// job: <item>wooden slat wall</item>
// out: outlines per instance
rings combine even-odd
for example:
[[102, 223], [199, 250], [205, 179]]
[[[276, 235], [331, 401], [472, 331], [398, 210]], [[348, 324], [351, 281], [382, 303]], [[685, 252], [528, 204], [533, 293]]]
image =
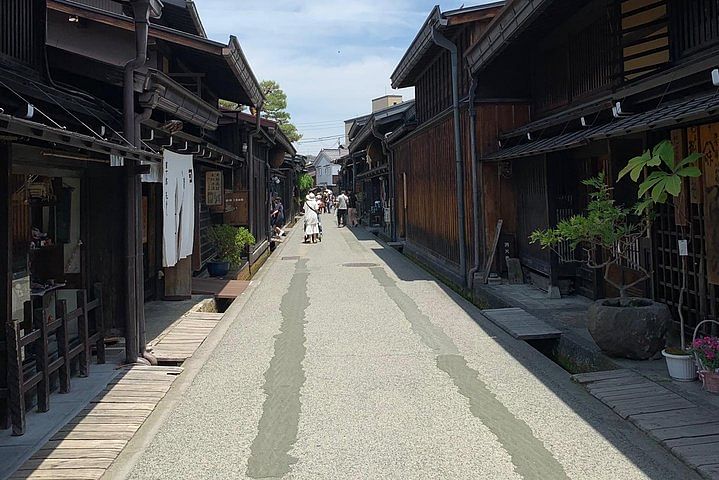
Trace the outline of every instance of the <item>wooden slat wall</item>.
[[44, 47], [40, 28], [44, 29], [44, 1], [41, 8], [38, 0], [1, 0], [0, 5], [0, 53], [30, 66], [37, 66]]
[[[398, 220], [401, 232], [405, 221], [407, 240], [426, 249], [458, 266], [459, 261], [453, 115], [449, 112], [401, 141], [394, 149], [395, 178]], [[517, 128], [528, 121], [530, 108], [527, 104], [520, 105], [507, 103], [479, 105], [477, 113], [477, 148], [479, 157], [497, 150], [497, 133]], [[498, 218], [504, 218], [507, 231], [514, 231], [516, 227], [513, 192], [508, 182], [503, 189], [490, 187], [485, 195], [485, 221], [488, 225], [485, 234], [490, 239], [494, 234], [494, 226]], [[473, 217], [470, 138], [468, 113], [465, 109], [462, 113], [462, 142], [465, 171], [466, 238], [468, 267], [473, 264]], [[406, 174], [407, 195], [407, 205], [405, 210], [403, 190], [404, 179], [402, 174]]]

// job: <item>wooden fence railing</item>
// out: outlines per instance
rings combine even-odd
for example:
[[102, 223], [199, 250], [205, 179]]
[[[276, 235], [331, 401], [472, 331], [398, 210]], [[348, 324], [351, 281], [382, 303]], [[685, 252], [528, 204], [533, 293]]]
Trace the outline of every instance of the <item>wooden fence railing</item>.
[[[101, 285], [94, 286], [94, 299], [89, 302], [85, 290], [78, 290], [76, 294], [77, 308], [67, 312], [67, 300], [58, 300], [56, 291], [25, 303], [23, 321], [14, 320], [7, 324], [7, 395], [10, 422], [13, 435], [17, 436], [25, 434], [26, 396], [31, 393], [36, 395], [38, 412], [47, 412], [50, 407], [51, 383], [57, 373], [59, 393], [70, 392], [71, 367], [73, 360], [78, 359], [79, 376], [88, 376], [90, 367], [92, 345], [96, 346], [98, 364], [105, 363], [104, 329]], [[78, 338], [71, 343], [69, 336], [69, 324], [77, 322]], [[51, 350], [51, 337], [56, 348]], [[51, 310], [54, 302], [54, 316]]]

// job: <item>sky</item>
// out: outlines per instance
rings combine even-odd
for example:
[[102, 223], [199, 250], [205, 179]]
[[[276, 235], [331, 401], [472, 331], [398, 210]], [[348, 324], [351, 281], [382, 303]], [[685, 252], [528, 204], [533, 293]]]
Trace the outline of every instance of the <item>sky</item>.
[[[288, 109], [294, 123], [304, 137], [296, 146], [300, 154], [317, 154], [321, 148], [337, 147], [340, 141], [344, 144], [344, 120], [369, 113], [372, 98], [398, 92], [391, 89], [389, 77], [409, 46], [434, 5], [438, 3], [443, 11], [459, 8], [464, 1], [397, 0], [194, 0], [208, 35], [212, 39], [226, 43], [231, 34], [237, 36], [252, 69], [259, 80], [270, 79], [277, 81], [288, 96]], [[407, 100], [414, 97], [413, 89], [399, 91]], [[468, 5], [487, 2], [479, 0]]]

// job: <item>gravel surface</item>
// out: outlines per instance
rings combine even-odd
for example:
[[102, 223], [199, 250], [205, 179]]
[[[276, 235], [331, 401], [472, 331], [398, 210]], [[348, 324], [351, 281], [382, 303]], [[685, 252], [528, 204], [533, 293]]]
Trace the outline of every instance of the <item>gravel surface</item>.
[[629, 423], [625, 422], [571, 381], [568, 374], [525, 343], [510, 338], [482, 317], [481, 313], [394, 250], [384, 247], [364, 230], [337, 228], [330, 215], [325, 215], [323, 243], [304, 245], [297, 227], [266, 266], [260, 282], [166, 420], [132, 469], [132, 479], [218, 479], [257, 478], [315, 479], [632, 479], [694, 479], [698, 477]]

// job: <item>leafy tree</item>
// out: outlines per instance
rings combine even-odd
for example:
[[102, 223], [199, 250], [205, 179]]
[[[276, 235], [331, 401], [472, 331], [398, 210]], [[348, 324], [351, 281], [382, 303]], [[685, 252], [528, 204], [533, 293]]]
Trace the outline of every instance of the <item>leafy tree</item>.
[[[536, 231], [531, 234], [530, 239], [532, 243], [539, 243], [542, 248], [552, 249], [565, 262], [581, 262], [594, 269], [604, 270], [605, 281], [616, 288], [622, 298], [626, 298], [628, 289], [650, 277], [650, 272], [632, 261], [632, 248], [640, 238], [646, 235], [649, 225], [647, 218], [636, 222], [631, 219], [631, 210], [617, 205], [612, 197], [611, 188], [607, 185], [605, 173], [601, 173], [596, 177], [585, 180], [582, 183], [594, 191], [590, 193], [590, 199], [586, 213], [559, 222], [556, 228]], [[610, 277], [611, 266], [622, 264], [629, 264], [641, 274], [640, 278], [628, 284], [614, 282]], [[559, 247], [568, 243], [572, 250], [579, 249], [582, 253], [580, 259], [563, 257]]]
[[287, 96], [278, 83], [272, 80], [265, 80], [261, 82], [261, 87], [266, 99], [262, 109], [265, 117], [278, 123], [279, 127], [292, 143], [298, 141], [303, 137], [291, 122], [291, 115], [286, 111], [287, 107]]
[[304, 173], [297, 177], [297, 187], [300, 195], [300, 199], [303, 199], [314, 186], [314, 180], [312, 176], [306, 173]]
[[638, 196], [639, 202], [636, 206], [637, 215], [651, 214], [657, 204], [666, 204], [669, 199], [678, 197], [681, 192], [684, 179], [702, 176], [697, 164], [702, 155], [698, 153], [692, 153], [684, 159], [675, 162], [675, 151], [672, 142], [666, 139], [658, 144], [651, 150], [647, 150], [640, 156], [631, 159], [626, 166], [618, 175], [619, 181], [628, 174], [633, 182], [638, 183], [643, 172], [647, 175], [639, 185]]

